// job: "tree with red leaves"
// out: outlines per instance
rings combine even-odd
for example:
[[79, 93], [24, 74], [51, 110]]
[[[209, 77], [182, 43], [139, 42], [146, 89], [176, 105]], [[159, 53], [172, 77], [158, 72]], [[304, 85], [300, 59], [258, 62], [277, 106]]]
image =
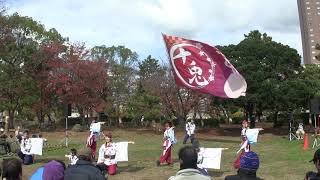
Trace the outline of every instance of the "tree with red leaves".
[[[61, 102], [68, 104], [72, 104], [78, 111], [83, 121], [84, 116], [92, 111], [100, 112], [103, 111], [105, 103], [101, 97], [105, 94], [107, 79], [107, 65], [106, 60], [101, 59], [97, 60], [93, 59], [89, 52], [84, 45], [75, 44], [69, 47], [66, 52], [57, 55], [50, 59], [49, 64], [50, 69], [49, 74], [49, 83], [47, 87], [51, 90], [53, 90]], [[55, 49], [59, 51], [59, 48]]]

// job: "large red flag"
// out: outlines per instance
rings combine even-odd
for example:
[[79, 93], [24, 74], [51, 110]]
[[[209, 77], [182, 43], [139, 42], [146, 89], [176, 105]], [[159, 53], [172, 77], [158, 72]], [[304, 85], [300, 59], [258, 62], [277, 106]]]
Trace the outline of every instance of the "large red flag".
[[165, 35], [163, 33], [163, 36], [174, 74], [176, 83], [181, 86], [184, 86], [199, 92], [216, 96], [227, 98], [237, 98], [240, 96], [244, 96], [247, 88], [246, 80], [242, 76], [233, 66], [225, 56], [216, 48], [204, 43], [192, 40], [185, 39], [183, 38]]

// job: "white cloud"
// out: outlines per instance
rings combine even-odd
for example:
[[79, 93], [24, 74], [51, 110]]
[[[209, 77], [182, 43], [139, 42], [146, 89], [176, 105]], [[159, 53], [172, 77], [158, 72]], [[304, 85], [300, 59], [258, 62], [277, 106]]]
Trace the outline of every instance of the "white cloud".
[[266, 32], [276, 40], [289, 45], [297, 49], [301, 54], [300, 32], [299, 27], [297, 5], [296, 1], [290, 0], [270, 0], [266, 1], [256, 0], [203, 0], [199, 1], [195, 0], [138, 0], [134, 1], [130, 0], [57, 0], [53, 1], [33, 0], [17, 0], [10, 4], [10, 12], [17, 12], [23, 15], [30, 16], [39, 21], [49, 28], [55, 27], [62, 35], [69, 37], [71, 41], [85, 41], [89, 46], [105, 44], [108, 46], [115, 45], [124, 45], [138, 52], [143, 58], [149, 54], [166, 59], [166, 55], [163, 43], [161, 38], [161, 32], [199, 40], [217, 45], [218, 44], [227, 45], [225, 44], [237, 43], [243, 39], [243, 34], [247, 34], [251, 30], [257, 29]]

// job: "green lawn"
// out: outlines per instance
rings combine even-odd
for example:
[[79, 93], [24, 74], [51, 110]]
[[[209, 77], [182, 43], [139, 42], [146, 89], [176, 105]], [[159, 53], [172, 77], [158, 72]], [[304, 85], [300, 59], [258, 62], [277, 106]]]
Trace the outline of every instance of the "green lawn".
[[[162, 141], [162, 134], [155, 134], [150, 132], [115, 130], [113, 134], [115, 142], [131, 140], [136, 142], [134, 145], [129, 144], [129, 162], [123, 163], [119, 163], [119, 174], [108, 178], [112, 180], [125, 180], [160, 179], [166, 179], [170, 176], [174, 175], [179, 169], [179, 164], [177, 158], [177, 153], [182, 144], [183, 132], [176, 133], [179, 141], [175, 146], [173, 151], [175, 163], [170, 167], [166, 166], [156, 167], [155, 163], [162, 151], [161, 147]], [[314, 170], [313, 164], [308, 162], [312, 157], [314, 150], [312, 149], [306, 151], [302, 150], [302, 146], [303, 141], [294, 141], [290, 142], [283, 137], [278, 136], [274, 136], [270, 134], [264, 134], [259, 137], [259, 143], [253, 146], [252, 150], [256, 152], [260, 157], [260, 167], [258, 171], [258, 176], [268, 180], [279, 179], [303, 179], [306, 171]], [[233, 162], [237, 156], [236, 152], [238, 149], [240, 141], [239, 137], [220, 136], [216, 137], [212, 137], [205, 134], [199, 134], [200, 144], [204, 147], [227, 147], [230, 149], [223, 152], [222, 161], [220, 170], [210, 170], [210, 175], [215, 179], [224, 179], [225, 176], [236, 173], [232, 166]], [[65, 160], [66, 164], [68, 159], [64, 159], [64, 154], [68, 153], [69, 149], [74, 147], [78, 149], [82, 147], [85, 143], [87, 133], [71, 133], [70, 138], [71, 140], [69, 148], [61, 147], [46, 149], [43, 156], [37, 156], [35, 164], [28, 166], [24, 166], [23, 171], [25, 180], [40, 166], [50, 159], [58, 159]], [[50, 144], [59, 144], [65, 134], [56, 132], [54, 133], [43, 134], [48, 138]], [[312, 145], [313, 139], [310, 135], [309, 140], [309, 145]], [[104, 142], [100, 139], [99, 145]]]

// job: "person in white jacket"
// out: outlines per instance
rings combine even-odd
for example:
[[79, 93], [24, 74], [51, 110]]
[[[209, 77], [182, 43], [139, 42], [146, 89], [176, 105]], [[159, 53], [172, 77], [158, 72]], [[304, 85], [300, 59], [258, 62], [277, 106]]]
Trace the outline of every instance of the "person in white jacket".
[[27, 131], [24, 131], [22, 140], [21, 141], [20, 147], [20, 151], [17, 152], [18, 156], [19, 156], [23, 163], [23, 164], [28, 165], [32, 164], [33, 162], [33, 157], [31, 153], [30, 152], [32, 146], [31, 141], [31, 139], [29, 137], [29, 131], [25, 130]]
[[299, 123], [299, 124], [298, 128], [296, 132], [297, 137], [298, 141], [299, 139], [303, 139], [303, 138], [305, 134], [304, 128], [303, 127], [303, 123]]
[[185, 129], [186, 133], [184, 139], [183, 144], [186, 144], [187, 141], [190, 137], [191, 143], [193, 143], [195, 136], [194, 138], [195, 128], [196, 128], [195, 124], [193, 120], [188, 120], [185, 126]]

